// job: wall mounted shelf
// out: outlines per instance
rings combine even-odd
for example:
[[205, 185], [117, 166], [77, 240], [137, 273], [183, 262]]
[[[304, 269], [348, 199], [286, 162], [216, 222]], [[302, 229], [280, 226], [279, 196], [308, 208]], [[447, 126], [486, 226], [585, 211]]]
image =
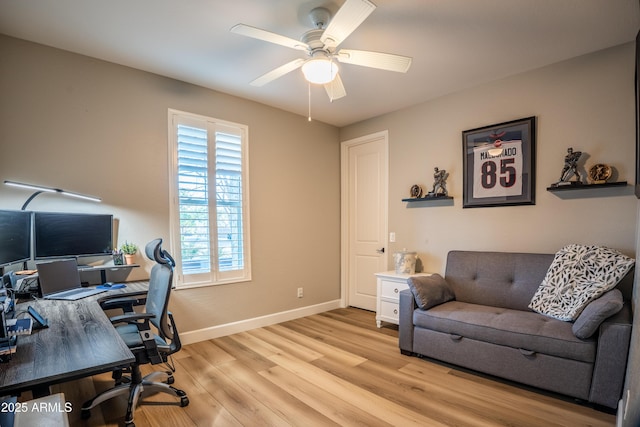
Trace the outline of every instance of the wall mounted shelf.
[[572, 185], [553, 187], [547, 187], [547, 191], [554, 192], [577, 191], [581, 190], [594, 189], [616, 187], [622, 187], [627, 185], [627, 181], [621, 181], [617, 182], [609, 182], [601, 184], [592, 184]]
[[446, 197], [438, 197], [416, 198], [406, 198], [401, 200], [404, 202], [412, 203], [419, 202], [428, 202], [426, 203], [441, 201], [449, 200], [453, 200], [453, 197], [448, 196]]

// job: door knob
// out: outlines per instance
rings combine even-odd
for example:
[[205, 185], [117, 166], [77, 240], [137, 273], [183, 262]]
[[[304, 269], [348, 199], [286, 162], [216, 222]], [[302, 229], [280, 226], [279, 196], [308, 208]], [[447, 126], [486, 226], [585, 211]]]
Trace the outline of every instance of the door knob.
[[379, 249], [376, 250], [377, 253], [384, 254], [385, 250], [384, 246], [383, 248]]

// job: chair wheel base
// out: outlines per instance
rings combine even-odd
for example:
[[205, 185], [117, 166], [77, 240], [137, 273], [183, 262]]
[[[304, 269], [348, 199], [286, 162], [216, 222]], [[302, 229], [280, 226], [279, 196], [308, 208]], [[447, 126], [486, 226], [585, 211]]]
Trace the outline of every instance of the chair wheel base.
[[81, 419], [83, 419], [85, 420], [90, 418], [91, 417], [91, 413], [90, 410], [86, 409], [82, 409], [81, 412]]
[[189, 400], [187, 396], [185, 396], [181, 398], [180, 403], [180, 407], [185, 407], [189, 405]]

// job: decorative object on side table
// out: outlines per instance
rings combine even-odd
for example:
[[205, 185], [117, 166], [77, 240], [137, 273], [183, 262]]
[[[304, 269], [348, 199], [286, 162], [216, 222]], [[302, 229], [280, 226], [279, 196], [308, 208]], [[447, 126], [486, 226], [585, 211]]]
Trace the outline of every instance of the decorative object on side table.
[[129, 264], [134, 264], [134, 262], [133, 258], [138, 249], [137, 245], [133, 243], [129, 243], [128, 241], [124, 241], [126, 242], [121, 246], [121, 250], [124, 254], [124, 256], [126, 260], [126, 264], [131, 265]]
[[588, 173], [588, 177], [592, 184], [603, 184], [607, 182], [611, 178], [612, 174], [612, 168], [608, 165], [599, 163], [594, 165], [589, 169]]
[[536, 121], [535, 116], [464, 131], [462, 132], [463, 146], [463, 208], [504, 206], [511, 205], [535, 205], [535, 167]]
[[[551, 185], [555, 187], [562, 186], [574, 186], [583, 184], [581, 175], [578, 169], [578, 161], [582, 155], [582, 151], [574, 151], [572, 147], [568, 147], [564, 162], [564, 164], [559, 181]], [[575, 178], [575, 180], [571, 182], [570, 178]]]
[[394, 258], [395, 270], [396, 274], [415, 274], [416, 263], [417, 257], [417, 253], [403, 249], [402, 251], [394, 253]]

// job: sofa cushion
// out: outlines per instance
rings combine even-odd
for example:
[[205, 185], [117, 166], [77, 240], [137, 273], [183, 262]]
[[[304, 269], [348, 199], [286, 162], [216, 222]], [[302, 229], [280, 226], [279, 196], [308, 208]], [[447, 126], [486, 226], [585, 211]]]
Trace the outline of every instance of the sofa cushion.
[[626, 274], [633, 267], [635, 260], [626, 256], [615, 250], [592, 245], [578, 245], [574, 244], [566, 246], [557, 252], [546, 275], [532, 299], [529, 307], [535, 311], [548, 316], [567, 321], [574, 321], [587, 304], [613, 288]]
[[592, 336], [598, 329], [602, 322], [611, 316], [619, 312], [623, 306], [623, 301], [622, 294], [619, 290], [615, 289], [606, 293], [588, 304], [576, 320], [572, 327], [572, 330], [576, 336], [581, 339], [586, 339]]
[[591, 363], [595, 360], [596, 344], [595, 339], [579, 340], [572, 331], [572, 324], [547, 317], [534, 312], [508, 309], [467, 303], [456, 301], [451, 301], [425, 310], [415, 310], [413, 321], [416, 326], [450, 334], [455, 339], [462, 337], [534, 352]]
[[470, 303], [528, 311], [528, 306], [534, 294], [543, 280], [554, 257], [554, 254], [542, 254], [466, 251], [450, 251], [447, 257], [445, 279], [454, 292], [456, 300]]
[[443, 277], [438, 274], [433, 274], [428, 276], [420, 276], [410, 277], [407, 281], [412, 293], [419, 308], [424, 309], [428, 309], [436, 305], [453, 300], [455, 296], [453, 292]]

